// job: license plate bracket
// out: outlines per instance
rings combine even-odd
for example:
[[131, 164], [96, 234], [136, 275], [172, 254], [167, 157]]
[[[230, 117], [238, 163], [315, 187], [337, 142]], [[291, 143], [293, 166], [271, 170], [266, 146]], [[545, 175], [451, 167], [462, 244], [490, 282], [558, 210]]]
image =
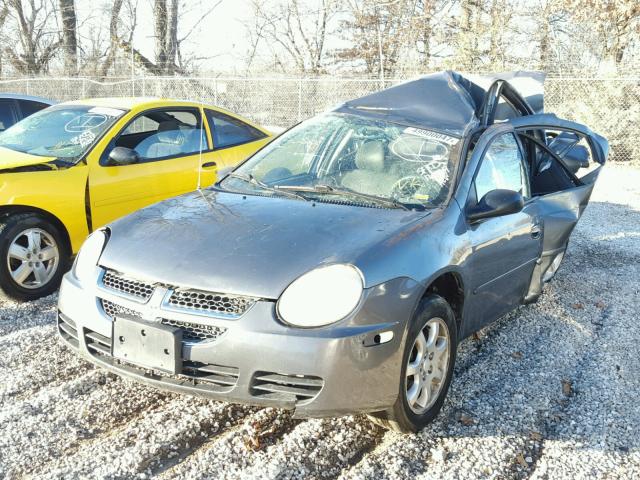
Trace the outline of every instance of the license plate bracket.
[[182, 331], [178, 328], [153, 322], [144, 321], [133, 317], [117, 316], [113, 323], [113, 356], [120, 359], [142, 367], [159, 370], [172, 374], [180, 374], [181, 364]]

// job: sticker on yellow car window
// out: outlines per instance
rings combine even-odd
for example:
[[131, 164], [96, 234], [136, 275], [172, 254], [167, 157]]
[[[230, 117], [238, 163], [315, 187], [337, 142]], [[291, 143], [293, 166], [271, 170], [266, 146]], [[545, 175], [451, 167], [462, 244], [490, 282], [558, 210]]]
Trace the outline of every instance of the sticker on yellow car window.
[[65, 125], [65, 131], [72, 133], [79, 133], [99, 127], [105, 123], [108, 119], [106, 115], [103, 114], [87, 113], [74, 118]]
[[96, 136], [92, 131], [88, 130], [87, 130], [76, 137], [79, 145], [83, 147], [85, 147], [89, 145], [95, 140]]

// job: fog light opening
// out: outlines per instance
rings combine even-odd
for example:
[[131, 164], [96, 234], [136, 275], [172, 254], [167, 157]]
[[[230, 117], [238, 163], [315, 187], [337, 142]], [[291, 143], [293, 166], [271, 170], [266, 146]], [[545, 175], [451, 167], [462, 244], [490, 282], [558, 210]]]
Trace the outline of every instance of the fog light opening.
[[365, 336], [362, 341], [363, 346], [368, 347], [376, 346], [381, 345], [387, 343], [392, 340], [394, 336], [393, 331], [383, 331], [385, 332], [371, 333]]

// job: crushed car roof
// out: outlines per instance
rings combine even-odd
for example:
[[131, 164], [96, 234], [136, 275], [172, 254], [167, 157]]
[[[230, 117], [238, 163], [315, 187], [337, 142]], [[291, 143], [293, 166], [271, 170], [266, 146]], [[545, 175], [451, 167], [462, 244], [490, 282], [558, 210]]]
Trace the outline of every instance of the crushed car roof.
[[494, 81], [499, 79], [508, 81], [529, 104], [536, 113], [542, 113], [542, 108], [544, 75], [537, 72], [510, 72], [486, 76], [469, 75], [451, 71], [443, 71], [407, 81], [383, 90], [346, 102], [333, 111], [382, 118], [388, 121], [425, 128], [457, 136], [461, 136], [479, 123], [478, 114], [488, 89]]

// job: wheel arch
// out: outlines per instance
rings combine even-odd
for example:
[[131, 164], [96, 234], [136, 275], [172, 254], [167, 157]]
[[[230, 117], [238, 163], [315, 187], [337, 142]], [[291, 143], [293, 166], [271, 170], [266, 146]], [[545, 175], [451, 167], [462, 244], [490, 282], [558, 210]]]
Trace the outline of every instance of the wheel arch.
[[463, 278], [459, 271], [451, 270], [446, 270], [437, 273], [429, 280], [421, 297], [421, 300], [431, 294], [436, 294], [445, 299], [452, 309], [454, 313], [459, 334], [461, 332], [464, 308], [465, 296], [465, 287]]
[[73, 251], [69, 233], [63, 222], [59, 218], [47, 211], [36, 207], [24, 205], [5, 205], [0, 207], [0, 219], [14, 215], [20, 214], [31, 213], [39, 215], [45, 218], [58, 228], [64, 239], [66, 247], [70, 253]]

